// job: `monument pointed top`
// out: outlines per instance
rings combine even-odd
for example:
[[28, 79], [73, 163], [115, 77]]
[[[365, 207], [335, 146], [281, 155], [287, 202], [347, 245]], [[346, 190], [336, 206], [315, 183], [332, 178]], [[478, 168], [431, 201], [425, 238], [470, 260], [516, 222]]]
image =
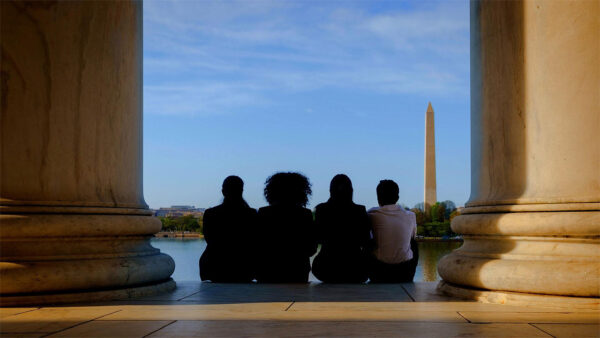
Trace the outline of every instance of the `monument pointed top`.
[[430, 101], [428, 104], [427, 112], [433, 112], [433, 109]]

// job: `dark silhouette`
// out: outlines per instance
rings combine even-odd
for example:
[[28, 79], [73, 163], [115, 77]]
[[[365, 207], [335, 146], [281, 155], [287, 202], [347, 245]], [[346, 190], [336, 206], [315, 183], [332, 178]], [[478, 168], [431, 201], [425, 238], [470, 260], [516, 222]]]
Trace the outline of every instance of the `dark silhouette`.
[[255, 227], [257, 215], [256, 210], [249, 207], [242, 197], [243, 189], [243, 180], [236, 176], [229, 176], [223, 181], [222, 190], [224, 198], [221, 205], [206, 210], [203, 219], [203, 231], [207, 246], [200, 259], [200, 275], [202, 280], [209, 280], [213, 282], [236, 282], [241, 283], [250, 282], [254, 279], [253, 262], [253, 232]]
[[392, 205], [396, 204], [399, 199], [399, 188], [397, 184], [392, 180], [381, 180], [376, 189], [378, 204], [381, 206], [388, 205]]
[[304, 207], [308, 201], [308, 196], [312, 193], [308, 179], [303, 175], [296, 173], [276, 173], [265, 181], [264, 195], [270, 206], [260, 208], [258, 212], [258, 224], [256, 228], [258, 255], [256, 263], [257, 271], [256, 278], [258, 282], [279, 283], [307, 282], [310, 269], [310, 257], [316, 252], [316, 244], [313, 233], [313, 223], [312, 212]]
[[318, 242], [322, 245], [320, 250], [313, 262], [312, 270], [316, 278], [327, 283], [363, 283], [368, 279], [366, 257], [370, 244], [370, 228], [368, 216], [364, 206], [355, 204], [352, 200], [353, 190], [351, 181], [346, 175], [340, 174], [334, 177], [330, 184], [330, 197], [328, 201], [317, 206], [315, 216], [315, 224]]
[[[372, 283], [389, 283], [412, 282], [418, 262], [419, 255], [418, 250], [418, 244], [415, 239], [416, 231], [416, 219], [415, 214], [401, 207], [396, 204], [399, 198], [399, 187], [393, 180], [381, 180], [377, 187], [377, 196], [380, 207], [369, 210], [369, 215], [373, 231], [375, 243], [375, 249], [369, 260], [369, 278]], [[411, 258], [404, 261], [391, 263], [382, 261], [380, 258], [392, 259], [396, 256], [388, 253], [402, 253], [402, 249], [411, 253]]]

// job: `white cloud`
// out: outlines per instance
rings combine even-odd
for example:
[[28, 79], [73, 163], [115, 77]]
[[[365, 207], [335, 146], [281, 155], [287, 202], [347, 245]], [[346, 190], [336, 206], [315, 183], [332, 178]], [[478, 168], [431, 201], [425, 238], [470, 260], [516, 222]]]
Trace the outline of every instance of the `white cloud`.
[[213, 115], [250, 105], [254, 106], [266, 104], [268, 101], [259, 94], [256, 93], [256, 89], [251, 87], [231, 84], [216, 83], [214, 84], [196, 84], [191, 86], [185, 85], [144, 86], [144, 92], [145, 110], [147, 113], [160, 115], [185, 115], [189, 116], [200, 115]]
[[432, 3], [408, 2], [387, 10], [371, 11], [367, 8], [370, 2], [286, 2], [262, 1], [222, 1], [214, 2], [148, 1], [144, 4], [145, 52], [145, 108], [148, 113], [197, 115], [226, 113], [246, 105], [262, 105], [269, 101], [267, 91], [279, 90], [298, 92], [331, 88], [354, 89], [384, 93], [454, 95], [469, 92], [464, 74], [468, 69], [468, 5], [462, 2], [445, 2]]

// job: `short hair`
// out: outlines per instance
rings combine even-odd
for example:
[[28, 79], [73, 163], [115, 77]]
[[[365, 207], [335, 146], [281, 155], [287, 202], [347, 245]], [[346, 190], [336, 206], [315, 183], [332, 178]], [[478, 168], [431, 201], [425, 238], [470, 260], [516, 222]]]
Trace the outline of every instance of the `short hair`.
[[312, 195], [311, 185], [307, 177], [299, 173], [293, 172], [279, 172], [269, 177], [265, 182], [264, 195], [267, 201], [271, 205], [293, 205], [305, 207], [308, 202], [308, 196]]
[[377, 193], [377, 198], [380, 205], [385, 205], [396, 204], [399, 199], [399, 187], [393, 180], [389, 180], [381, 180], [378, 185], [376, 189]]

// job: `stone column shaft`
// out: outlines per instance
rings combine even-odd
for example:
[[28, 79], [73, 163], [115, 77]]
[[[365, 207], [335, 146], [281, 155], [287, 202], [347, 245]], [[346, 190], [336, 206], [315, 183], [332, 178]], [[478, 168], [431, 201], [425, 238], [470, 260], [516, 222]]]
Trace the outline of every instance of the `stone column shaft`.
[[[1, 1], [2, 87], [0, 125], [1, 158], [0, 189], [0, 273], [2, 277], [0, 292], [2, 304], [51, 301], [60, 302], [60, 297], [50, 297], [54, 293], [81, 293], [90, 295], [101, 289], [124, 289], [167, 282], [174, 268], [173, 260], [150, 245], [149, 240], [152, 234], [160, 230], [160, 222], [152, 216], [143, 198], [142, 183], [142, 3], [134, 1], [61, 1], [55, 2]], [[68, 300], [94, 299], [86, 295]], [[42, 292], [46, 296], [34, 297]]]
[[452, 221], [453, 230], [464, 235], [465, 241], [463, 247], [442, 259], [438, 270], [444, 281], [440, 288], [456, 295], [467, 289], [478, 289], [561, 296], [600, 297], [600, 291], [600, 120], [600, 3], [596, 1], [473, 1], [471, 5], [471, 159], [472, 165], [471, 196], [462, 215]]

